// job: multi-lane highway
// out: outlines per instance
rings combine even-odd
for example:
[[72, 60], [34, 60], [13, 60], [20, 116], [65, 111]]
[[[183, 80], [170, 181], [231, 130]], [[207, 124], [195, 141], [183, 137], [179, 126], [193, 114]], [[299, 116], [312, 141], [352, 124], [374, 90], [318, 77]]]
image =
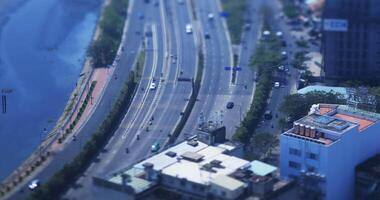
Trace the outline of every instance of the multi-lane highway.
[[[200, 92], [198, 100], [184, 129], [179, 139], [180, 140], [190, 135], [195, 134], [201, 115], [206, 121], [210, 120], [226, 126], [227, 130], [227, 137], [231, 138], [236, 128], [239, 124], [245, 113], [248, 109], [254, 92], [254, 73], [249, 66], [249, 60], [257, 43], [262, 22], [259, 11], [262, 1], [249, 1], [248, 12], [246, 18], [247, 22], [251, 23], [251, 29], [245, 31], [242, 36], [242, 44], [240, 45], [239, 58], [237, 65], [243, 70], [237, 72], [236, 81], [232, 83], [232, 72], [224, 68], [233, 66], [232, 59], [231, 45], [224, 23], [224, 19], [218, 16], [220, 9], [219, 0], [212, 0], [208, 1], [195, 1], [195, 8], [201, 22], [204, 33], [210, 33], [210, 39], [205, 40], [205, 69]], [[235, 106], [231, 109], [226, 108], [227, 102], [233, 102]], [[215, 17], [212, 21], [207, 18], [209, 13], [213, 13]]]
[[[178, 77], [189, 78], [194, 77], [196, 70], [197, 51], [194, 34], [185, 34], [185, 24], [192, 23], [187, 4], [182, 4], [175, 1], [161, 1], [157, 3], [147, 3], [144, 8], [145, 13], [144, 20], [145, 33], [149, 32], [151, 36], [145, 38], [145, 65], [141, 81], [130, 108], [127, 113], [120, 126], [103, 151], [99, 156], [99, 161], [92, 164], [86, 172], [85, 175], [78, 180], [76, 185], [81, 185], [82, 187], [72, 187], [65, 196], [70, 199], [74, 198], [81, 199], [101, 199], [113, 195], [111, 191], [105, 192], [100, 188], [96, 187], [92, 182], [92, 176], [104, 176], [128, 166], [150, 154], [152, 144], [158, 142], [162, 147], [181, 116], [179, 115], [184, 109], [192, 90], [192, 86], [191, 82], [186, 82], [178, 81]], [[151, 90], [150, 86], [154, 81], [156, 88]]]
[[[122, 53], [114, 72], [116, 78], [111, 79], [109, 84], [105, 89], [104, 93], [92, 115], [87, 121], [87, 123], [81, 128], [77, 134], [77, 138], [76, 142], [71, 142], [66, 145], [65, 149], [53, 156], [53, 160], [46, 162], [46, 167], [38, 169], [21, 184], [11, 193], [5, 198], [14, 199], [25, 199], [30, 192], [27, 188], [28, 181], [37, 178], [43, 183], [57, 171], [62, 168], [64, 164], [72, 160], [79, 152], [84, 145], [102, 122], [104, 120], [124, 83], [126, 81], [136, 59], [137, 51], [141, 44], [141, 34], [143, 30], [143, 26], [139, 19], [139, 12], [130, 12], [128, 15], [128, 26], [126, 30], [126, 38], [123, 45], [125, 50]], [[136, 2], [130, 5], [133, 6], [133, 10], [143, 10], [143, 2], [135, 1]]]
[[[232, 66], [232, 50], [225, 20], [219, 16], [221, 9], [219, 0], [195, 1], [171, 1], [159, 0], [148, 3], [137, 0], [131, 0], [126, 32], [123, 53], [115, 70], [115, 74], [105, 91], [93, 114], [79, 132], [75, 141], [70, 141], [62, 152], [57, 155], [47, 167], [32, 177], [38, 178], [43, 182], [66, 163], [73, 159], [77, 155], [91, 135], [106, 116], [117, 96], [118, 92], [127, 78], [140, 52], [144, 52], [144, 68], [141, 75], [141, 79], [130, 107], [117, 130], [97, 159], [86, 171], [84, 175], [78, 179], [76, 184], [65, 194], [65, 198], [72, 199], [99, 199], [110, 198], [111, 192], [95, 186], [92, 182], [92, 176], [103, 176], [129, 166], [151, 154], [151, 144], [158, 143], [163, 146], [179, 121], [189, 99], [192, 89], [192, 82], [183, 80], [195, 78], [198, 61], [198, 54], [202, 47], [204, 55], [204, 69], [200, 91], [194, 108], [179, 138], [180, 141], [190, 134], [194, 134], [198, 123], [199, 116], [202, 115], [206, 118], [227, 126], [228, 137], [231, 137], [240, 120], [248, 109], [254, 90], [254, 74], [248, 65], [250, 56], [255, 48], [261, 27], [261, 19], [256, 11], [260, 8], [262, 0], [254, 1], [249, 1], [247, 19], [251, 24], [251, 29], [244, 32], [242, 38], [243, 42], [240, 46], [238, 65], [243, 71], [237, 72], [236, 81], [232, 83], [232, 71], [224, 69]], [[23, 199], [28, 193], [23, 185], [23, 190], [13, 195], [11, 199]], [[189, 34], [184, 31], [187, 24], [192, 24], [193, 32]], [[231, 109], [226, 108], [227, 102], [234, 102], [235, 106]], [[210, 19], [209, 14], [215, 16]]]

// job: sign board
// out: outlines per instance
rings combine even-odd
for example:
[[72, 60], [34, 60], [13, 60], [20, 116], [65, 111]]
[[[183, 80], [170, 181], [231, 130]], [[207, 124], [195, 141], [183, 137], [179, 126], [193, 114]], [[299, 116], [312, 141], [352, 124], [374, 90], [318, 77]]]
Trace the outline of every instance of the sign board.
[[241, 71], [241, 67], [233, 67], [233, 70], [237, 71]]
[[324, 19], [323, 23], [323, 27], [325, 31], [329, 31], [344, 32], [348, 31], [348, 21], [343, 19]]

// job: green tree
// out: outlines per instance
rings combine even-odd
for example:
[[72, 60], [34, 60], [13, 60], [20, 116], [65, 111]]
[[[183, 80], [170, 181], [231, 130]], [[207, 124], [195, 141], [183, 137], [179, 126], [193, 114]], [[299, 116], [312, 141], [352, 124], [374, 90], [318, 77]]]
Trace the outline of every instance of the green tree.
[[309, 111], [311, 106], [314, 104], [322, 103], [341, 104], [345, 103], [345, 101], [341, 95], [335, 93], [327, 92], [316, 91], [314, 92], [310, 92], [306, 94], [294, 94], [286, 96], [280, 107], [280, 111], [287, 115], [290, 119], [292, 121], [293, 121], [302, 117], [306, 115]]
[[254, 134], [251, 140], [251, 146], [253, 150], [253, 157], [257, 159], [261, 160], [268, 157], [271, 153], [273, 149], [277, 147], [279, 143], [279, 141], [276, 135], [274, 134], [263, 132], [258, 133]]

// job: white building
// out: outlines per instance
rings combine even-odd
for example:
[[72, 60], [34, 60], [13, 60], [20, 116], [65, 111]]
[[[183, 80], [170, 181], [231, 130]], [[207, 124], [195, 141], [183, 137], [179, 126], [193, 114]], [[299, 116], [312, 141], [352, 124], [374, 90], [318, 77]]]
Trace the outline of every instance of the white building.
[[313, 112], [299, 120], [295, 122], [293, 128], [280, 135], [280, 170], [281, 176], [287, 179], [299, 179], [311, 191], [320, 192], [325, 199], [354, 199], [355, 166], [376, 154], [380, 152], [380, 115], [347, 107], [343, 105], [320, 104], [313, 107]]

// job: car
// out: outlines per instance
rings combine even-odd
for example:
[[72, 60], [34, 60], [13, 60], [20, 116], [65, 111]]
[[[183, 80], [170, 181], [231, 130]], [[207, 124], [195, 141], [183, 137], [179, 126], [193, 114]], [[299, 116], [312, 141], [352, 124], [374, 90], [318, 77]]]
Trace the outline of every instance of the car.
[[151, 152], [158, 152], [160, 148], [160, 144], [158, 142], [154, 142], [156, 143], [152, 144], [151, 148]]
[[276, 32], [276, 36], [280, 38], [284, 37], [283, 36], [283, 33], [281, 31], [277, 31], [279, 32]]
[[234, 103], [232, 102], [228, 102], [226, 106], [227, 109], [232, 109], [234, 107]]
[[280, 71], [284, 71], [285, 70], [285, 66], [283, 65], [282, 65], [278, 67], [279, 72]]
[[287, 52], [286, 51], [282, 51], [281, 53], [282, 57], [283, 60], [287, 59]]
[[209, 13], [208, 15], [208, 19], [211, 20], [215, 19], [214, 18], [214, 14], [213, 13]]
[[192, 32], [192, 25], [190, 24], [186, 24], [185, 32], [188, 34], [191, 34]]
[[268, 110], [266, 111], [265, 111], [264, 115], [264, 119], [267, 120], [271, 120], [273, 118], [272, 113], [272, 111]]
[[150, 90], [155, 90], [156, 89], [156, 85], [153, 81], [150, 85]]
[[209, 33], [205, 33], [205, 39], [210, 39], [210, 34]]
[[180, 4], [180, 5], [184, 4], [184, 1], [182, 0], [177, 0], [178, 4]]
[[34, 190], [40, 186], [40, 180], [39, 179], [35, 179], [33, 180], [32, 180], [28, 186], [28, 187], [30, 190]]
[[249, 31], [251, 28], [251, 24], [250, 23], [246, 23], [244, 26], [244, 30], [247, 31]]
[[275, 82], [274, 85], [275, 88], [279, 88], [280, 87], [280, 83], [279, 82]]

